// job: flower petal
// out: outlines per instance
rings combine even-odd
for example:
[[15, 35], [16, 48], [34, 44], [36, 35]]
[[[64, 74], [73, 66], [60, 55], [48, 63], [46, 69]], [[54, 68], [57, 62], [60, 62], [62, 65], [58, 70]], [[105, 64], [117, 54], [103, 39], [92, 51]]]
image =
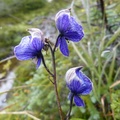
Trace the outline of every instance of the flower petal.
[[80, 41], [84, 36], [84, 34], [82, 26], [76, 22], [76, 20], [72, 17], [70, 17], [70, 27], [69, 32], [68, 30], [65, 34], [65, 37], [69, 40], [76, 42]]
[[71, 100], [73, 95], [74, 95], [71, 91], [68, 96], [68, 99]]
[[85, 106], [84, 102], [79, 96], [75, 95], [74, 97], [74, 101], [75, 105], [79, 107], [82, 106], [84, 107]]
[[71, 25], [71, 29], [69, 30], [73, 31], [77, 31], [79, 35], [80, 34], [83, 33], [83, 29], [81, 25], [77, 23], [75, 19], [71, 16], [70, 21]]
[[30, 44], [32, 49], [34, 49], [34, 50], [39, 52], [43, 47], [44, 45], [43, 41], [36, 37], [35, 36], [32, 40], [31, 44]]
[[70, 31], [65, 34], [65, 38], [74, 42], [78, 42], [79, 41], [83, 38], [84, 34], [83, 33], [79, 34], [77, 33], [79, 32], [74, 31]]
[[65, 79], [68, 84], [70, 84], [70, 83], [76, 76], [76, 69], [79, 69], [77, 68], [82, 69], [82, 66], [80, 66], [78, 67], [71, 68], [66, 72]]
[[68, 47], [66, 41], [64, 37], [61, 37], [60, 44], [60, 51], [61, 51], [63, 55], [68, 56], [69, 56], [69, 52]]
[[43, 33], [40, 29], [36, 28], [29, 28], [28, 31], [31, 35], [33, 39], [34, 38], [36, 37], [42, 40], [44, 43], [44, 38]]
[[37, 64], [36, 65], [37, 70], [38, 69], [41, 63], [41, 58], [38, 58]]
[[76, 71], [77, 76], [78, 76], [81, 81], [81, 87], [79, 93], [82, 95], [86, 95], [90, 93], [92, 91], [93, 87], [91, 80], [84, 74], [83, 75], [82, 71], [79, 71], [80, 69], [81, 68], [77, 68]]
[[59, 16], [56, 21], [56, 25], [58, 29], [60, 32], [61, 33], [63, 33], [69, 29], [70, 23], [70, 15], [68, 14], [63, 14]]
[[74, 80], [71, 81], [70, 84], [67, 84], [68, 88], [70, 89], [72, 93], [77, 94], [81, 94], [79, 92], [81, 89], [81, 84], [79, 80], [75, 80], [75, 77]]
[[79, 91], [81, 95], [86, 95], [91, 93], [89, 92], [91, 92], [93, 88], [91, 83], [85, 83], [81, 85], [81, 90]]
[[61, 41], [61, 37], [59, 36], [58, 35], [56, 47], [58, 47], [59, 46]]
[[17, 45], [14, 49], [14, 54], [15, 54], [17, 59], [20, 60], [27, 60], [35, 57], [35, 51], [32, 49], [31, 48], [29, 44], [31, 41], [31, 36], [25, 36], [27, 37], [23, 37], [19, 45]]

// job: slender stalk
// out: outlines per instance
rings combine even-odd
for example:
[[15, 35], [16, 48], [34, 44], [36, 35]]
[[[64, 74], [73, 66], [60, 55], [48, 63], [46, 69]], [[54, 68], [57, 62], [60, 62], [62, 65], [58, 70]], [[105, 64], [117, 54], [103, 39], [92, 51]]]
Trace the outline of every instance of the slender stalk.
[[101, 12], [102, 14], [102, 18], [104, 22], [104, 24], [107, 30], [111, 33], [113, 33], [112, 29], [111, 28], [108, 24], [108, 20], [105, 9], [105, 1], [103, 0], [98, 0], [98, 3], [100, 3]]
[[14, 56], [7, 57], [6, 59], [0, 60], [0, 64], [4, 62], [12, 59], [15, 58], [15, 54]]
[[[59, 111], [60, 119], [63, 120], [63, 116], [62, 113], [63, 113], [61, 108], [59, 95], [58, 94], [57, 86], [56, 75], [56, 69], [55, 56], [55, 49], [57, 47], [54, 47], [54, 48], [53, 50], [51, 46], [48, 42], [48, 45], [50, 49], [52, 57], [53, 71], [54, 77], [53, 75], [54, 85], [55, 93], [58, 107]], [[57, 40], [56, 42], [55, 46], [57, 43]]]
[[70, 118], [70, 116], [72, 108], [73, 100], [74, 94], [72, 94], [70, 102], [70, 107], [68, 112], [66, 116], [66, 119], [64, 120], [69, 120]]
[[53, 73], [51, 73], [49, 69], [48, 69], [43, 56], [41, 52], [41, 56], [43, 64], [47, 72], [53, 77], [54, 76]]
[[54, 81], [54, 87], [56, 95], [57, 102], [60, 116], [61, 120], [63, 120], [62, 111], [60, 103], [60, 101], [57, 88], [56, 75], [56, 70], [55, 57], [53, 53], [53, 65], [54, 75], [54, 79], [53, 77]]

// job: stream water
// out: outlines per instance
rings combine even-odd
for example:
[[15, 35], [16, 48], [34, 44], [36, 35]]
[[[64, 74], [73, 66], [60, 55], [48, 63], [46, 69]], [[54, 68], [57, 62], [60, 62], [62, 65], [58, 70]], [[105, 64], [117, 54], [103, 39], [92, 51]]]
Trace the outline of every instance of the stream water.
[[8, 92], [11, 88], [12, 90], [13, 82], [14, 84], [15, 75], [14, 71], [10, 71], [12, 72], [9, 72], [5, 79], [0, 80], [0, 109], [1, 109], [7, 105], [7, 97], [9, 93]]

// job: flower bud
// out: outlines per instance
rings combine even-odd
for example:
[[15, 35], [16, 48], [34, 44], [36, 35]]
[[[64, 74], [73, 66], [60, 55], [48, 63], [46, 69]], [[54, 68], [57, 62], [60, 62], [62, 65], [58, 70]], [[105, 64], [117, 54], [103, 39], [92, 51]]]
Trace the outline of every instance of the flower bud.
[[90, 94], [90, 93], [92, 90], [93, 86], [91, 80], [84, 74], [83, 73], [81, 70], [82, 67], [75, 67], [70, 69], [66, 72], [65, 81], [66, 79], [66, 84], [70, 91], [69, 98], [70, 99], [71, 99], [71, 95], [74, 95], [74, 102], [76, 105], [77, 106], [84, 106], [84, 101], [78, 96], [81, 95], [85, 95]]

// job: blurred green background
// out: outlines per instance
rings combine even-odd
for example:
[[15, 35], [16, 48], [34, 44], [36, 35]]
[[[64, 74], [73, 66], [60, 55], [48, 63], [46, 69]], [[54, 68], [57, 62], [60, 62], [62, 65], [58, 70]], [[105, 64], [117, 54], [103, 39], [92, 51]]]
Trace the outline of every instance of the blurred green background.
[[[83, 109], [82, 107], [79, 108], [73, 105], [71, 116], [71, 120], [120, 120], [120, 84], [120, 17], [120, 1], [118, 0], [51, 0], [0, 0], [0, 120], [60, 120], [57, 107], [54, 90], [52, 83], [49, 80], [49, 76], [42, 64], [37, 71], [34, 64], [32, 61], [19, 61], [14, 58], [13, 50], [14, 46], [18, 44], [23, 36], [29, 35], [25, 29], [38, 27], [44, 32], [45, 37], [49, 38], [51, 41], [55, 41], [58, 34], [55, 24], [54, 18], [57, 12], [62, 9], [70, 8], [72, 9], [71, 13], [76, 19], [84, 27], [85, 36], [81, 42], [75, 44], [71, 42], [69, 44], [70, 56], [67, 58], [62, 55], [58, 49], [56, 52], [57, 77], [59, 96], [60, 94], [61, 105], [65, 115], [69, 109], [69, 102], [67, 98], [69, 92], [67, 88], [65, 83], [64, 78], [66, 72], [70, 67], [79, 66], [84, 66], [83, 71], [86, 75], [90, 77], [93, 83], [94, 88], [91, 94], [87, 96], [81, 96], [84, 100], [86, 105]], [[43, 52], [47, 65], [51, 70], [51, 58], [50, 53], [49, 51]]]

